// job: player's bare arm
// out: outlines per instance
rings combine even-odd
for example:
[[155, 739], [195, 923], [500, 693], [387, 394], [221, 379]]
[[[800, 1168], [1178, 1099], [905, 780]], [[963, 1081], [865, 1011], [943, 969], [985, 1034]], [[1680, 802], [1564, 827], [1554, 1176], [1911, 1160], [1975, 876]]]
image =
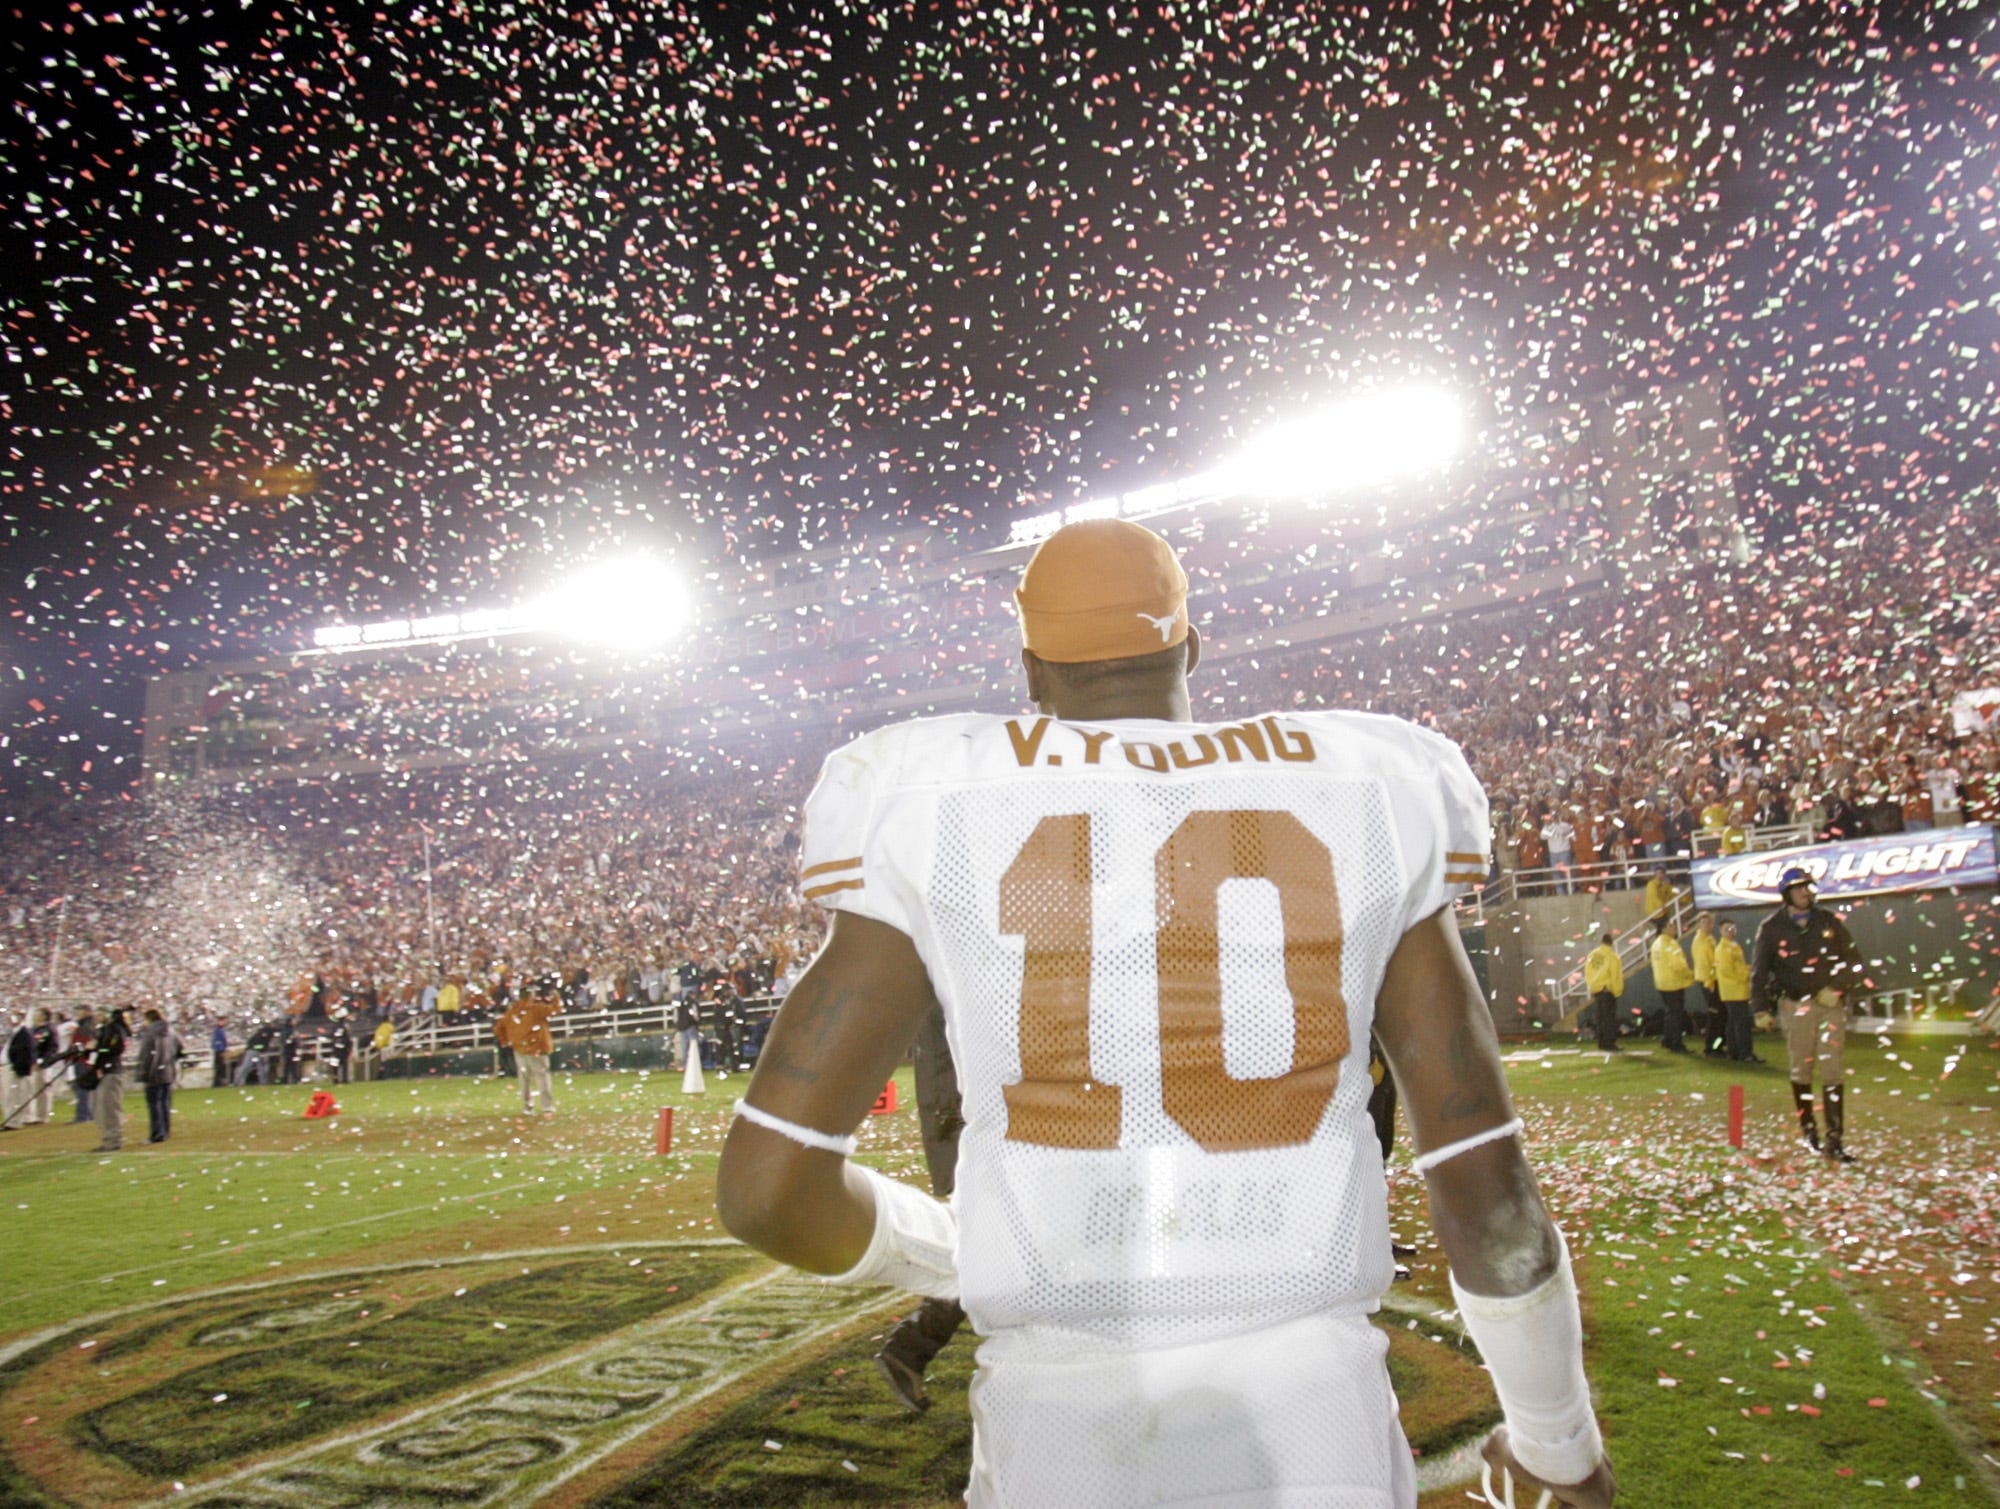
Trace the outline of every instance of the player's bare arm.
[[820, 1274], [840, 1274], [853, 1267], [868, 1247], [877, 1216], [869, 1180], [831, 1146], [811, 1146], [767, 1123], [775, 1121], [838, 1143], [860, 1124], [935, 1000], [927, 971], [910, 937], [892, 926], [858, 914], [834, 911], [827, 943], [787, 996], [771, 1028], [744, 1100], [767, 1121], [738, 1118], [725, 1141], [718, 1176], [718, 1209], [724, 1224], [736, 1237], [783, 1261]]
[[[1410, 928], [1389, 961], [1376, 1011], [1375, 1031], [1393, 1071], [1418, 1154], [1436, 1152], [1513, 1123], [1514, 1114], [1491, 1017], [1448, 907]], [[1558, 1262], [1559, 1243], [1517, 1136], [1499, 1136], [1434, 1166], [1424, 1175], [1438, 1233], [1454, 1273], [1474, 1292], [1497, 1294], [1523, 1293], [1549, 1277]]]
[[1485, 1443], [1485, 1456], [1504, 1487], [1496, 1500], [1531, 1505], [1543, 1489], [1570, 1509], [1602, 1509], [1613, 1501], [1616, 1481], [1599, 1445], [1581, 1367], [1576, 1301], [1565, 1252], [1522, 1149], [1489, 1010], [1465, 953], [1450, 909], [1443, 908], [1408, 931], [1389, 960], [1374, 1026], [1407, 1111], [1436, 1229], [1451, 1267], [1454, 1293], [1492, 1373], [1510, 1424]]

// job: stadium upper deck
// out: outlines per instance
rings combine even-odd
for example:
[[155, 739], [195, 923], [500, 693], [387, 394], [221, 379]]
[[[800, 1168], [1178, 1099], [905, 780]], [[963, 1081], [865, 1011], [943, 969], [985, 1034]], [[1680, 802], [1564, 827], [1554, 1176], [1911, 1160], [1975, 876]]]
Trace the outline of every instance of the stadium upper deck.
[[[146, 772], [154, 782], [251, 782], [522, 762], [634, 745], [666, 748], [733, 732], [862, 725], [885, 717], [1013, 704], [1013, 580], [1052, 514], [1018, 522], [1010, 541], [982, 541], [931, 531], [896, 532], [842, 556], [807, 551], [710, 571], [696, 627], [658, 654], [626, 659], [580, 649], [549, 632], [422, 636], [427, 624], [386, 625], [337, 649], [314, 649], [157, 678], [147, 699]], [[1292, 647], [1383, 635], [1424, 616], [1484, 613], [1541, 597], [1587, 595], [1634, 573], [1672, 572], [1743, 549], [1717, 403], [1707, 389], [1693, 385], [1660, 393], [1623, 395], [1493, 428], [1471, 456], [1416, 485], [1386, 485], [1294, 503], [1192, 489], [1158, 507], [1157, 493], [1123, 501], [1176, 540], [1188, 566], [1212, 665]]]

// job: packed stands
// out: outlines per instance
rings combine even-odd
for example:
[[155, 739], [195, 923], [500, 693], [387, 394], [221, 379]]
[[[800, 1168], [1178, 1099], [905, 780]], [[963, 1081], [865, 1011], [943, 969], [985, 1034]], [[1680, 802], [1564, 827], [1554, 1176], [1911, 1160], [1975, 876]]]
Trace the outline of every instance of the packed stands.
[[[154, 781], [146, 792], [16, 810], [0, 858], [7, 899], [0, 971], [16, 998], [54, 993], [255, 1014], [302, 1003], [307, 980], [409, 1009], [441, 974], [461, 981], [474, 1004], [530, 971], [555, 970], [608, 1000], [682, 968], [753, 967], [766, 983], [814, 947], [820, 921], [790, 879], [799, 808], [825, 750], [860, 729], [936, 706], [1019, 709], [1005, 618], [956, 612], [974, 594], [993, 608], [1001, 578], [931, 561], [913, 584], [868, 578], [871, 630], [892, 622], [919, 668], [892, 682], [863, 675], [870, 643], [840, 633], [728, 674], [685, 668], [690, 685], [760, 688], [751, 702], [789, 716], [727, 723], [698, 697], [663, 722], [628, 715], [643, 674], [599, 667], [586, 701], [628, 709], [606, 743], [561, 738], [578, 703], [543, 705], [544, 736], [497, 757], [425, 765], [379, 757], [307, 780], [268, 769], [260, 780]], [[1948, 710], [1955, 695], [1983, 684], [2000, 629], [1989, 585], [2000, 573], [2000, 513], [1984, 495], [1843, 534], [1782, 539], [1755, 558], [1597, 560], [1593, 583], [1525, 598], [1505, 591], [1457, 611], [1399, 613], [1385, 626], [1339, 615], [1296, 531], [1252, 563], [1302, 562], [1295, 571], [1229, 569], [1249, 554], [1239, 535], [1211, 549], [1191, 523], [1196, 617], [1217, 648], [1195, 680], [1203, 711], [1219, 718], [1271, 707], [1337, 706], [1399, 714], [1433, 724], [1463, 744], [1492, 796], [1499, 866], [1536, 870], [1540, 826], [1559, 810], [1579, 829], [1578, 863], [1653, 853], [1649, 808], [1682, 852], [1693, 828], [1842, 822], [1842, 813], [1906, 807], [1911, 820], [1932, 820], [1929, 770], [1955, 770], [1964, 821], [2000, 822], [2000, 736], [1956, 731]], [[481, 659], [493, 675], [385, 683], [405, 699], [376, 716], [407, 748], [462, 722], [521, 650]], [[1408, 579], [1435, 606], [1437, 571], [1459, 572], [1458, 560]], [[1503, 560], [1492, 573], [1503, 585], [1530, 575]]]

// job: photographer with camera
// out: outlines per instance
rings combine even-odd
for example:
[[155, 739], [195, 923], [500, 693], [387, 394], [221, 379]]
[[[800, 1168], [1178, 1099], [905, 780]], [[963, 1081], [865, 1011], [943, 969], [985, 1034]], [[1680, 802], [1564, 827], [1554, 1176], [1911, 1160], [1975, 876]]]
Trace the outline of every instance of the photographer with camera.
[[75, 1102], [72, 1124], [80, 1125], [93, 1121], [93, 1090], [95, 1081], [90, 1062], [98, 1027], [92, 1007], [85, 1005], [79, 1007], [75, 1019], [62, 1041], [62, 1058], [69, 1067], [69, 1075]]
[[59, 1044], [59, 1031], [50, 1008], [36, 1008], [32, 1013], [23, 1012], [14, 1031], [6, 1039], [4, 1062], [6, 1080], [4, 1102], [0, 1110], [0, 1131], [12, 1131], [22, 1127], [47, 1124], [52, 1118], [54, 1084], [63, 1075], [64, 1061]]

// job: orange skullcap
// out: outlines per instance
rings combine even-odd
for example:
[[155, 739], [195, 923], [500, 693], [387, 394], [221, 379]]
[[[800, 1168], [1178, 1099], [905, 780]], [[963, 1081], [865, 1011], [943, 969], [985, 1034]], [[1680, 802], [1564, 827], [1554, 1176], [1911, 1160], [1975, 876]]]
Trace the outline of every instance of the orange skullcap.
[[1097, 519], [1068, 524], [1044, 540], [1029, 560], [1016, 593], [1025, 647], [1042, 660], [1061, 663], [1122, 659], [1154, 653], [1186, 640], [1189, 630], [1186, 602], [1188, 581], [1169, 544], [1155, 532], [1125, 519]]

